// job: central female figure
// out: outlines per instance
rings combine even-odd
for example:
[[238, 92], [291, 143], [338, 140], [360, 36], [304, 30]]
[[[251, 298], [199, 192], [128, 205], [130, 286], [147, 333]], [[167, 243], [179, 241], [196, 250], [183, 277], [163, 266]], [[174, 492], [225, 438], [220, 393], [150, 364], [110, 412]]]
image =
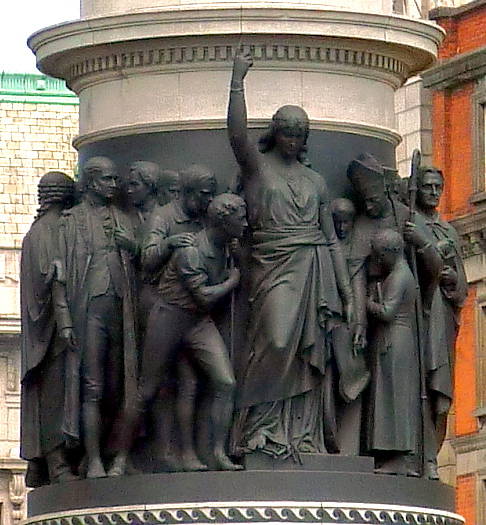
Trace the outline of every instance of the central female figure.
[[296, 106], [284, 106], [274, 115], [268, 131], [262, 136], [257, 147], [248, 139], [246, 106], [244, 94], [244, 79], [253, 62], [251, 56], [238, 53], [234, 62], [228, 113], [228, 129], [230, 142], [241, 171], [243, 189], [248, 208], [248, 218], [251, 228], [251, 261], [250, 318], [248, 330], [249, 357], [239, 400], [240, 414], [235, 433], [238, 452], [250, 453], [258, 450], [276, 457], [285, 458], [303, 452], [338, 452], [335, 434], [332, 369], [332, 331], [337, 322], [352, 321], [353, 303], [348, 274], [335, 232], [329, 207], [329, 196], [323, 177], [305, 165], [306, 142], [309, 132], [309, 119], [304, 110]]

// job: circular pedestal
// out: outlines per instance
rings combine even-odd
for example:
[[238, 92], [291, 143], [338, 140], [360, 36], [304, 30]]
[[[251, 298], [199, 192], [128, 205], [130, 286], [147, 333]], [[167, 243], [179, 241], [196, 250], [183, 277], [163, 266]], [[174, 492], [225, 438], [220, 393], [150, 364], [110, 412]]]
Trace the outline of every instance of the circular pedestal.
[[335, 524], [399, 524], [462, 525], [465, 521], [458, 515], [453, 513], [454, 490], [438, 482], [360, 472], [278, 471], [258, 471], [158, 474], [78, 481], [36, 489], [29, 494], [29, 517], [25, 524], [53, 525], [136, 524], [252, 523], [277, 523], [281, 522]]
[[[249, 117], [253, 124], [270, 118], [277, 108], [286, 104], [300, 104], [309, 114], [313, 128], [380, 138], [396, 145], [400, 139], [395, 129], [394, 92], [408, 77], [433, 63], [443, 32], [433, 23], [390, 15], [389, 9], [372, 9], [369, 1], [317, 3], [217, 2], [210, 1], [200, 4], [164, 4], [155, 8], [149, 0], [125, 2], [83, 2], [85, 19], [45, 29], [32, 36], [28, 43], [37, 56], [38, 67], [47, 74], [65, 79], [80, 98], [80, 135], [75, 142], [76, 147], [126, 135], [172, 131], [224, 128], [233, 56], [241, 44], [254, 56], [254, 66], [246, 81]], [[337, 3], [347, 4], [347, 9], [337, 9]]]

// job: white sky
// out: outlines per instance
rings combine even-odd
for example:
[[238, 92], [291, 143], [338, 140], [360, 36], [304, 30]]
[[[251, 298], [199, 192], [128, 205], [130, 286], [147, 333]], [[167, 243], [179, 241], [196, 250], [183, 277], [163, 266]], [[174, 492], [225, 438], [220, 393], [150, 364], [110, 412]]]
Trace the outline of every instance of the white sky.
[[33, 73], [38, 72], [35, 65], [35, 57], [27, 46], [26, 41], [31, 34], [44, 27], [79, 18], [80, 0], [0, 0], [0, 71]]

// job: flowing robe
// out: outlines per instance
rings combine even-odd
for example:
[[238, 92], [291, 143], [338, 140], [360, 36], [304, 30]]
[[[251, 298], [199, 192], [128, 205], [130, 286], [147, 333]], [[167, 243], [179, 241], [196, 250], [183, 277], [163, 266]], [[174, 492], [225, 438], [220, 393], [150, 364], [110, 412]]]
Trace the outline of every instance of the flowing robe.
[[[418, 349], [413, 327], [413, 320], [415, 313], [416, 285], [412, 274], [406, 262], [401, 260], [383, 282], [383, 290], [382, 308], [371, 323], [369, 352], [371, 360], [371, 380], [367, 435], [367, 447], [369, 451], [414, 453], [418, 452], [418, 439], [420, 431], [420, 375]], [[375, 296], [374, 300], [379, 303], [379, 298]]]
[[[58, 213], [48, 212], [33, 223], [23, 242], [20, 273], [21, 279], [21, 305], [22, 329], [21, 348], [22, 366], [21, 389], [22, 404], [21, 421], [21, 457], [27, 460], [39, 460], [64, 443], [65, 437], [63, 426], [65, 411], [69, 411], [69, 405], [65, 405], [64, 393], [66, 346], [57, 335], [57, 328], [54, 308], [53, 287], [55, 272], [54, 260], [58, 257], [58, 235], [59, 217]], [[46, 483], [48, 479], [35, 479], [31, 477], [29, 483], [35, 486]], [[41, 476], [42, 467], [34, 477]]]
[[271, 455], [284, 457], [300, 452], [323, 452], [325, 448], [323, 432], [323, 381], [330, 356], [330, 335], [334, 321], [343, 313], [330, 251], [338, 242], [335, 236], [327, 240], [320, 228], [319, 217], [323, 207], [328, 214], [328, 199], [327, 189], [323, 180], [318, 174], [302, 165], [300, 177], [290, 176], [286, 178], [264, 169], [245, 191], [252, 230], [252, 243], [250, 304], [251, 310], [248, 331], [249, 359], [243, 381], [239, 402], [243, 417], [239, 447], [245, 452], [260, 450]]

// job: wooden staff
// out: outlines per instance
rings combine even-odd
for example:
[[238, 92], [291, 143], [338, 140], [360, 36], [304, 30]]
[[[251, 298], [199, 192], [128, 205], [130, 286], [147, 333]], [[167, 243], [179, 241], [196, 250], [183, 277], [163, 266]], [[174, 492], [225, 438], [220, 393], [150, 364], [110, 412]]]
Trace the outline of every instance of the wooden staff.
[[[424, 444], [426, 433], [426, 419], [428, 407], [427, 402], [426, 369], [425, 371], [425, 351], [423, 338], [424, 332], [423, 303], [421, 295], [417, 265], [417, 255], [415, 246], [410, 246], [410, 265], [416, 284], [417, 293], [416, 297], [415, 312], [417, 332], [417, 339], [419, 363], [420, 383], [421, 415], [421, 430], [420, 453], [422, 468], [425, 464]], [[421, 160], [421, 152], [416, 148], [413, 152], [411, 166], [411, 172], [408, 189], [409, 195], [409, 221], [414, 222], [416, 214], [416, 199], [418, 187], [418, 176]]]

